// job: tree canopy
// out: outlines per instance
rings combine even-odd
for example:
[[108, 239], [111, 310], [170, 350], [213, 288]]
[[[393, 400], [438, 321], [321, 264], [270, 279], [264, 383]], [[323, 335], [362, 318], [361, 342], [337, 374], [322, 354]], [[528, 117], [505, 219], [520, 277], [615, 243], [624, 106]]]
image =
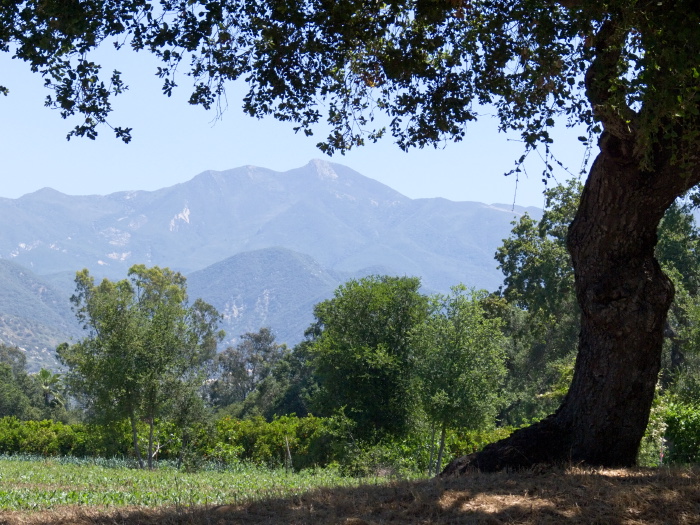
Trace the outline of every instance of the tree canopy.
[[[662, 2], [596, 2], [540, 0], [467, 2], [408, 0], [380, 3], [355, 0], [338, 4], [321, 0], [247, 2], [242, 0], [76, 1], [49, 0], [39, 3], [9, 2], [0, 19], [0, 48], [29, 63], [54, 92], [46, 103], [60, 109], [63, 116], [82, 114], [86, 119], [70, 133], [94, 137], [111, 110], [110, 98], [126, 89], [118, 71], [103, 79], [100, 66], [88, 57], [102, 43], [151, 52], [163, 61], [156, 74], [163, 79], [163, 92], [169, 96], [179, 81], [176, 72], [183, 68], [193, 83], [190, 102], [209, 108], [218, 104], [229, 80], [243, 79], [250, 85], [242, 107], [253, 116], [270, 115], [295, 122], [298, 129], [310, 134], [323, 119], [332, 129], [322, 145], [327, 151], [344, 150], [380, 137], [386, 131], [373, 120], [381, 112], [390, 116], [388, 127], [401, 147], [433, 145], [445, 139], [462, 140], [467, 123], [479, 117], [481, 105], [494, 104], [503, 129], [519, 131], [528, 145], [550, 142], [549, 130], [557, 116], [581, 121], [598, 131], [596, 121], [625, 135], [638, 132], [637, 148], [650, 164], [659, 150], [651, 146], [672, 138], [669, 154], [682, 163], [691, 161], [695, 134], [679, 132], [697, 128], [698, 24], [693, 2], [675, 3], [671, 10]], [[128, 141], [129, 128], [117, 128], [117, 135]]]
[[71, 298], [78, 318], [87, 332], [84, 339], [73, 345], [63, 344], [57, 350], [59, 359], [68, 369], [67, 379], [74, 390], [93, 413], [93, 417], [112, 422], [126, 419], [131, 421], [134, 449], [140, 463], [141, 455], [137, 440], [137, 422], [142, 419], [149, 424], [148, 465], [152, 465], [153, 430], [157, 418], [163, 415], [166, 408], [182, 411], [176, 402], [190, 399], [189, 391], [201, 389], [204, 367], [214, 359], [217, 342], [224, 336], [217, 328], [220, 317], [215, 309], [200, 299], [189, 305], [187, 300], [185, 278], [177, 272], [164, 268], [135, 265], [129, 271], [129, 278], [116, 282], [105, 279], [98, 285], [86, 269], [76, 275], [76, 294]]
[[[473, 464], [484, 470], [566, 459], [606, 465], [632, 465], [648, 419], [659, 369], [664, 327], [675, 290], [654, 256], [657, 228], [665, 211], [677, 197], [700, 182], [700, 90], [700, 12], [694, 2], [546, 0], [495, 1], [411, 0], [330, 2], [326, 0], [164, 0], [159, 3], [138, 0], [6, 2], [0, 15], [0, 48], [29, 63], [54, 91], [47, 104], [59, 108], [63, 116], [81, 115], [85, 118], [70, 134], [94, 137], [111, 110], [110, 99], [126, 88], [118, 71], [105, 80], [89, 53], [104, 41], [153, 53], [163, 62], [158, 71], [166, 95], [176, 88], [178, 68], [185, 68], [192, 82], [191, 104], [220, 107], [228, 81], [243, 79], [250, 89], [243, 99], [243, 111], [256, 117], [271, 115], [308, 134], [322, 121], [331, 129], [319, 146], [326, 152], [344, 151], [390, 132], [401, 149], [464, 139], [467, 124], [480, 117], [483, 105], [493, 105], [502, 129], [520, 132], [527, 151], [541, 146], [549, 160], [550, 130], [558, 118], [588, 126], [587, 144], [599, 133], [599, 152], [588, 176], [577, 213], [567, 234], [581, 319], [578, 356], [570, 391], [555, 415], [449, 470], [454, 473]], [[113, 127], [117, 136], [129, 141], [129, 128]], [[386, 127], [376, 117], [382, 113], [388, 120]]]
[[427, 298], [419, 293], [420, 280], [416, 278], [380, 276], [371, 276], [356, 280], [351, 280], [338, 288], [333, 298], [315, 305], [314, 314], [316, 318], [316, 334], [309, 349], [320, 389], [315, 396], [322, 413], [331, 414], [335, 411], [345, 409], [348, 416], [357, 423], [357, 432], [363, 439], [384, 435], [403, 435], [409, 430], [416, 398], [410, 332], [427, 318], [428, 310]]

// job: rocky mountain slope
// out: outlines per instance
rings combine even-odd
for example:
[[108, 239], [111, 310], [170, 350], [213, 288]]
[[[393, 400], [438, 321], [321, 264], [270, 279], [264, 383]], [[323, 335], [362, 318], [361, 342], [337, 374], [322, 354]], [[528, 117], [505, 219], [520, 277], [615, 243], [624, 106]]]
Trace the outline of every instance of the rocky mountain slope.
[[[132, 263], [168, 266], [189, 275], [190, 295], [208, 300], [224, 312], [233, 337], [267, 323], [278, 331], [280, 340], [298, 341], [311, 316], [311, 306], [349, 276], [383, 273], [421, 276], [426, 290], [445, 291], [458, 282], [481, 288], [494, 289], [502, 282], [492, 254], [511, 228], [510, 222], [525, 211], [539, 217], [540, 210], [442, 199], [411, 199], [344, 166], [316, 160], [302, 167], [282, 173], [250, 166], [221, 172], [207, 171], [184, 183], [154, 191], [121, 192], [103, 196], [69, 196], [47, 188], [16, 199], [0, 199], [0, 259], [24, 266], [67, 301], [75, 272], [85, 267], [98, 277], [123, 278]], [[26, 344], [21, 337], [14, 344]]]

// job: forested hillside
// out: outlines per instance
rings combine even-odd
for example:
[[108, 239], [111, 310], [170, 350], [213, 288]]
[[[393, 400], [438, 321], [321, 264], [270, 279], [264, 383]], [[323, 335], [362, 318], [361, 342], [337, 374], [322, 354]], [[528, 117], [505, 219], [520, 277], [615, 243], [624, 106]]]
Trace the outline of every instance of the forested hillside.
[[79, 327], [70, 308], [69, 297], [56, 289], [49, 283], [29, 270], [11, 261], [0, 259], [0, 343], [19, 345], [27, 351], [30, 371], [36, 371], [42, 367], [56, 367], [54, 349], [59, 343], [79, 335]]

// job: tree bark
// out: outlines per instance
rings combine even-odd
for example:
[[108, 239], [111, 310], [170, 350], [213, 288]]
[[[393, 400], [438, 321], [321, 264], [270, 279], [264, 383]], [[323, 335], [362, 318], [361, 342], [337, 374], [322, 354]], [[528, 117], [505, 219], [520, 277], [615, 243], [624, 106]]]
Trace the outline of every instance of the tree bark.
[[130, 420], [132, 432], [132, 441], [139, 468], [143, 469], [144, 466], [138, 443], [138, 432], [136, 419], [133, 414], [130, 416]]
[[568, 245], [575, 271], [575, 291], [582, 312], [578, 354], [571, 387], [560, 408], [547, 418], [487, 447], [481, 452], [456, 459], [445, 468], [442, 475], [459, 474], [473, 468], [490, 471], [512, 468], [526, 468], [539, 463], [584, 463], [611, 467], [634, 465], [639, 445], [645, 431], [660, 367], [665, 320], [674, 294], [672, 283], [662, 272], [654, 256], [657, 227], [665, 211], [676, 198], [699, 181], [697, 176], [680, 177], [668, 162], [649, 171], [642, 170], [633, 152], [633, 139], [628, 141], [604, 132], [600, 141], [601, 151], [594, 163], [584, 188], [579, 209], [569, 230]]
[[148, 453], [148, 466], [149, 470], [153, 470], [153, 455], [154, 457], [153, 451], [154, 429], [154, 419], [152, 415], [149, 420], [149, 430]]
[[440, 471], [442, 467], [442, 461], [444, 452], [446, 435], [446, 429], [447, 425], [443, 422], [441, 433], [439, 450], [436, 465], [436, 473]]

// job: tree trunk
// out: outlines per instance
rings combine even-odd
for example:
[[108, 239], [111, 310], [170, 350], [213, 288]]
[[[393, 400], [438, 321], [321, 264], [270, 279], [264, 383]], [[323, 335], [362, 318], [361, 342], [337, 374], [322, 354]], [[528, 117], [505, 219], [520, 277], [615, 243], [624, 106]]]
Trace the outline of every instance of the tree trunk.
[[[429, 467], [428, 476], [432, 478], [433, 472], [433, 466], [435, 447], [435, 437], [436, 427], [434, 421], [431, 425], [430, 449], [429, 458]], [[436, 468], [435, 475], [439, 472]]]
[[443, 423], [441, 433], [439, 450], [436, 465], [436, 473], [440, 472], [442, 465], [442, 461], [444, 452], [446, 433], [446, 425], [447, 424]]
[[153, 470], [153, 455], [154, 457], [153, 451], [154, 429], [154, 419], [152, 416], [149, 420], [149, 430], [148, 453], [148, 466], [149, 470]]
[[130, 416], [130, 420], [132, 431], [132, 438], [135, 454], [138, 462], [139, 468], [143, 469], [144, 467], [143, 461], [138, 444], [138, 432], [136, 420], [133, 414]]
[[485, 448], [482, 452], [456, 459], [443, 470], [443, 475], [461, 473], [471, 468], [489, 471], [511, 468], [524, 468], [540, 463], [582, 462], [602, 466], [630, 466], [635, 464], [638, 448], [647, 424], [659, 370], [666, 315], [673, 298], [673, 287], [654, 257], [657, 227], [668, 205], [697, 181], [677, 175], [668, 163], [650, 172], [639, 169], [631, 144], [604, 132], [600, 142], [601, 151], [594, 163], [584, 189], [577, 214], [569, 229], [568, 246], [574, 266], [576, 295], [581, 308], [581, 325], [578, 354], [571, 387], [560, 408], [545, 419]]

